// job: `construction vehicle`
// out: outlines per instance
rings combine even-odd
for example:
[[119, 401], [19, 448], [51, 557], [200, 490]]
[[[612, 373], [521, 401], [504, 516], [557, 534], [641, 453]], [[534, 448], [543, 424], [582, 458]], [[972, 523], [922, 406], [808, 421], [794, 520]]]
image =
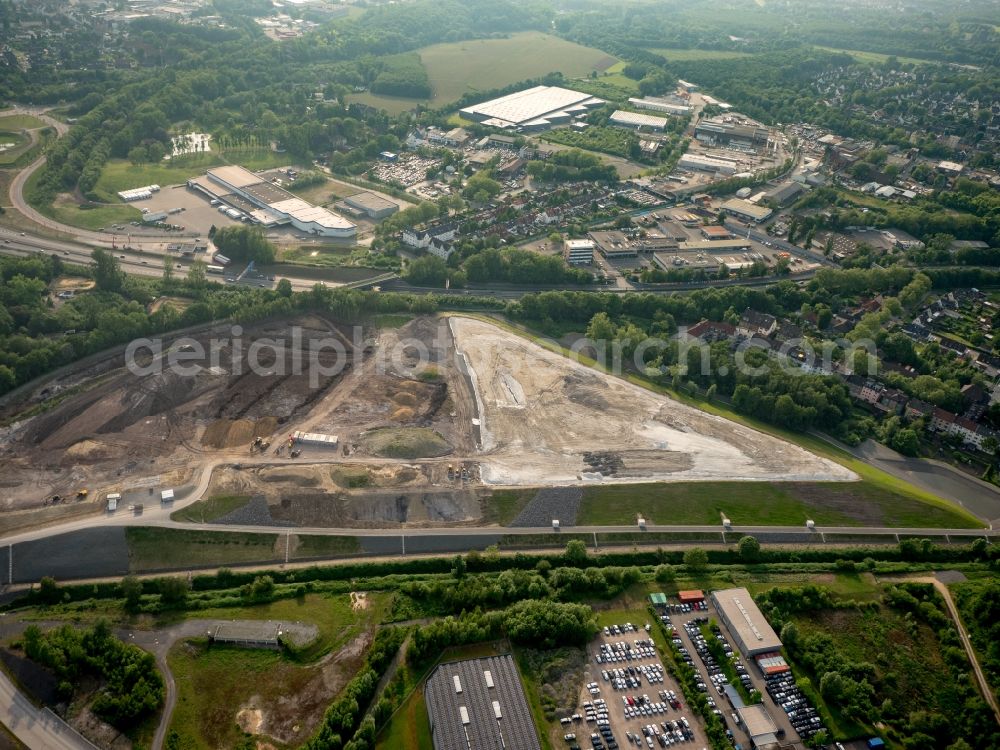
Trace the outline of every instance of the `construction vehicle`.
[[76, 495], [77, 499], [83, 499], [87, 497], [89, 493], [90, 492], [86, 489], [81, 489], [77, 491]]
[[297, 449], [294, 449], [290, 451], [290, 458], [298, 458], [301, 454], [301, 450]]

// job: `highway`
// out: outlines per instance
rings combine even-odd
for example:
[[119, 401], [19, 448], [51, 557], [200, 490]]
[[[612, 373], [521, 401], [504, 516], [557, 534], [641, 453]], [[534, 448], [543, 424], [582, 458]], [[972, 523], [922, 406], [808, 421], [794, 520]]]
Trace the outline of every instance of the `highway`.
[[0, 669], [0, 722], [30, 749], [61, 750], [97, 750], [96, 746], [84, 738], [48, 709], [39, 709], [18, 690], [7, 674]]

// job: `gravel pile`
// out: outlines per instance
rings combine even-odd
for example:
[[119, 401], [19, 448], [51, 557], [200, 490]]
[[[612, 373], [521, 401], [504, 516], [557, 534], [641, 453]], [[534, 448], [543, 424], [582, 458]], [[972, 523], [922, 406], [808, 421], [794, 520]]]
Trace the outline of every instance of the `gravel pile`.
[[272, 518], [267, 501], [264, 497], [259, 495], [252, 498], [247, 504], [213, 521], [211, 523], [229, 525], [252, 525], [263, 526], [292, 527], [296, 524], [285, 521], [278, 521]]
[[583, 494], [583, 488], [577, 487], [553, 487], [539, 490], [535, 496], [522, 510], [509, 526], [516, 527], [550, 527], [553, 519], [559, 519], [561, 527], [572, 526], [576, 524], [576, 520]]

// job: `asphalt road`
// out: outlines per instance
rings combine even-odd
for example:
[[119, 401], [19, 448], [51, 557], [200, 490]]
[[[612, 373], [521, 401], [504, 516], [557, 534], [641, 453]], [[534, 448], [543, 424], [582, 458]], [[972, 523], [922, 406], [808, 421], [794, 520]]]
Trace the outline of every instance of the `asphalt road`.
[[61, 750], [98, 750], [95, 746], [80, 735], [51, 711], [38, 708], [20, 692], [3, 671], [0, 671], [0, 722], [5, 726], [23, 743], [30, 749]]

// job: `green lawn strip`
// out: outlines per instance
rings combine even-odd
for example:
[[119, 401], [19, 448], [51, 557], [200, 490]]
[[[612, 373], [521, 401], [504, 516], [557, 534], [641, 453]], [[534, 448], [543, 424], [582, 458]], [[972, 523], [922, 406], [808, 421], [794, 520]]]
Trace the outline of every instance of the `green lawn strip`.
[[389, 722], [377, 738], [376, 748], [384, 750], [424, 750], [433, 746], [428, 714], [422, 685], [413, 691], [401, 707], [394, 713]]
[[205, 523], [213, 521], [230, 513], [246, 505], [251, 497], [243, 495], [217, 495], [196, 502], [184, 508], [170, 514], [171, 520], [185, 522]]
[[169, 529], [149, 527], [130, 527], [125, 530], [129, 551], [129, 566], [131, 572], [146, 572], [165, 569], [177, 569], [216, 565], [222, 566], [242, 563], [278, 561], [275, 549], [277, 534]]
[[504, 489], [495, 491], [482, 499], [483, 516], [482, 521], [483, 525], [497, 524], [505, 526], [515, 519], [524, 507], [529, 504], [537, 493], [537, 489]]
[[42, 213], [61, 223], [76, 227], [93, 231], [97, 231], [115, 224], [128, 224], [134, 221], [139, 221], [142, 215], [138, 209], [127, 205], [104, 205], [86, 209], [74, 204], [57, 203], [47, 206], [34, 206]]
[[558, 727], [558, 723], [547, 720], [541, 700], [540, 685], [536, 680], [527, 678], [528, 670], [520, 650], [515, 650], [514, 654], [518, 673], [522, 686], [540, 741], [541, 749], [546, 750], [552, 750], [553, 745], [552, 738], [553, 724]]
[[662, 56], [669, 61], [689, 61], [712, 60], [731, 59], [749, 57], [750, 53], [732, 50], [719, 50], [691, 48], [687, 49], [675, 48], [651, 48], [649, 51]]
[[[983, 522], [964, 509], [870, 465], [825, 440], [810, 434], [793, 432], [740, 414], [717, 402], [711, 402], [680, 393], [635, 374], [628, 374], [625, 379], [645, 389], [668, 396], [679, 402], [795, 444], [815, 454], [832, 460], [854, 471], [861, 478], [861, 483], [924, 504], [913, 506], [912, 518], [919, 518], [921, 522], [915, 525], [963, 528], [983, 528]], [[573, 353], [550, 339], [521, 325], [495, 317], [462, 312], [461, 315], [490, 323], [530, 340], [551, 351], [574, 359], [587, 367], [606, 372], [605, 368], [589, 358]], [[944, 512], [944, 517], [937, 514], [927, 515], [935, 510]], [[939, 522], [933, 522], [936, 515]]]
[[4, 115], [0, 114], [0, 130], [10, 130], [17, 131], [27, 129], [34, 129], [46, 127], [45, 122], [31, 115], [22, 114], [12, 115]]
[[290, 559], [298, 559], [320, 557], [333, 557], [353, 554], [361, 552], [361, 545], [357, 537], [347, 536], [299, 535], [298, 540], [298, 545], [290, 554]]

